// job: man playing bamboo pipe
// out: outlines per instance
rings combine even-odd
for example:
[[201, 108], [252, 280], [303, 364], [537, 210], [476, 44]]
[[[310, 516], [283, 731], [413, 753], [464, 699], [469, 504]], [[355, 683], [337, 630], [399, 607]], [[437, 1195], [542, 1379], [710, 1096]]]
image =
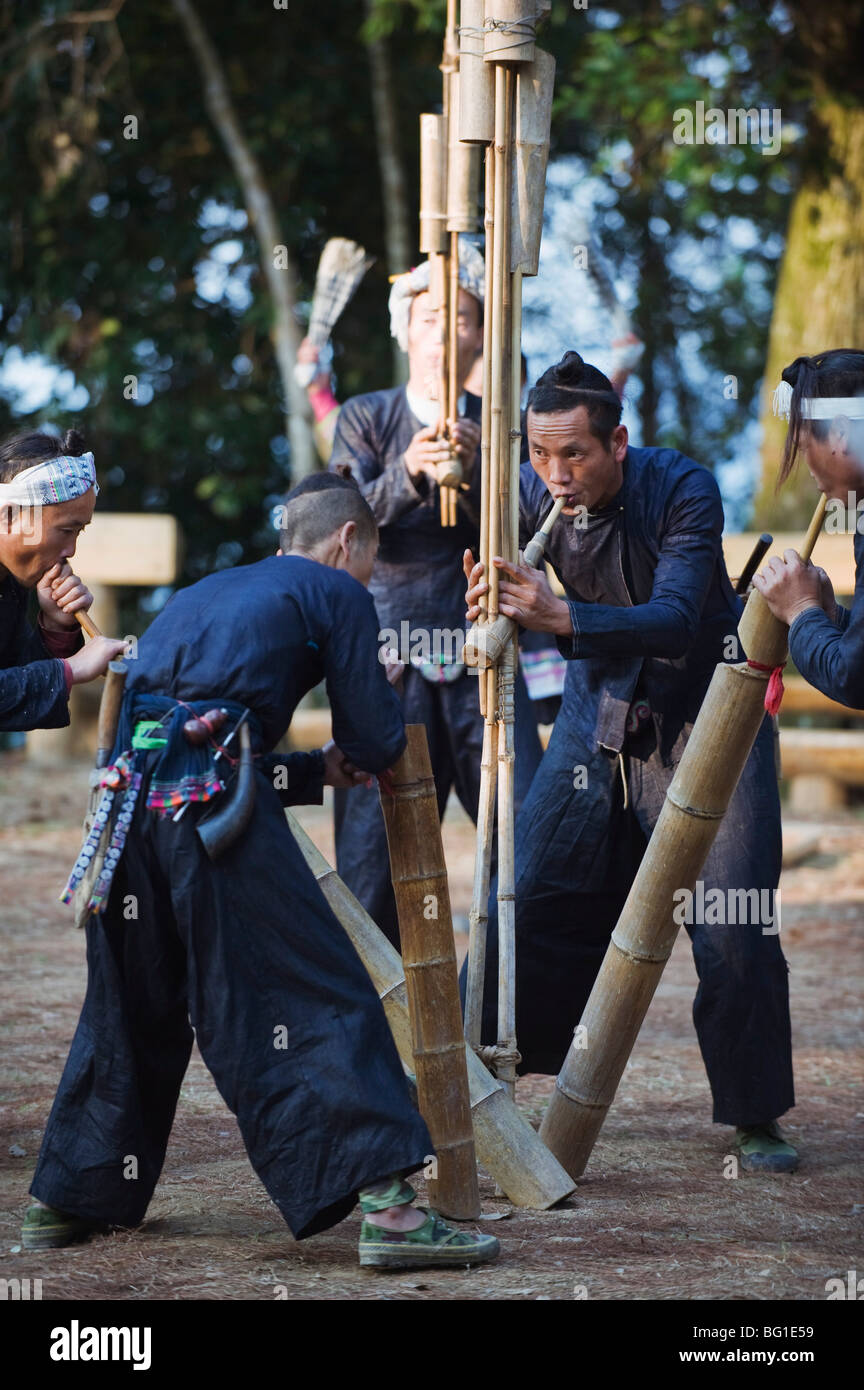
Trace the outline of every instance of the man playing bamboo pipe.
[[[497, 1254], [496, 1239], [448, 1228], [436, 1214], [418, 1211], [404, 1175], [421, 1167], [433, 1152], [426, 1126], [414, 1109], [381, 1004], [350, 941], [328, 906], [285, 821], [282, 805], [322, 800], [323, 784], [347, 786], [390, 765], [406, 745], [401, 711], [378, 657], [374, 607], [365, 589], [378, 543], [374, 517], [353, 482], [314, 474], [286, 498], [278, 555], [233, 571], [221, 571], [176, 594], [144, 635], [129, 677], [106, 783], [124, 788], [109, 834], [117, 867], [87, 921], [89, 978], [83, 1011], [43, 1139], [22, 1238], [28, 1249], [66, 1245], [105, 1225], [135, 1226], [142, 1221], [159, 1176], [193, 1039], [240, 1128], [252, 1165], [298, 1240], [329, 1228], [361, 1203], [360, 1263], [393, 1267], [480, 1263]], [[232, 750], [225, 735], [242, 719], [251, 732], [256, 762], [251, 818], [213, 865], [195, 831]], [[301, 696], [326, 678], [338, 746], [282, 757], [270, 751], [283, 733]], [[186, 722], [224, 709], [231, 723], [192, 743]]]
[[864, 351], [839, 349], [797, 359], [782, 372], [782, 382], [775, 394], [774, 413], [791, 420], [778, 485], [782, 485], [793, 471], [800, 450], [810, 473], [836, 514], [838, 501], [846, 525], [853, 531], [856, 566], [855, 597], [850, 611], [836, 603], [830, 579], [820, 567], [803, 563], [795, 551], [787, 550], [783, 558], [773, 557], [753, 581], [775, 616], [789, 625], [789, 653], [800, 673], [824, 694], [854, 709], [864, 708], [864, 468]]
[[[566, 600], [554, 596], [542, 571], [501, 563], [500, 610], [529, 629], [554, 633], [568, 667], [562, 710], [516, 825], [516, 1030], [524, 1072], [558, 1073], [716, 663], [739, 658], [735, 635], [741, 609], [728, 580], [721, 552], [723, 513], [717, 484], [707, 470], [672, 449], [631, 448], [610, 381], [573, 352], [540, 378], [529, 398], [527, 424], [530, 464], [523, 464], [520, 479], [520, 532], [524, 543], [561, 494], [569, 501], [547, 545], [547, 556], [565, 587]], [[766, 719], [701, 876], [705, 898], [716, 886], [735, 909], [719, 917], [715, 910], [685, 914], [699, 980], [693, 1016], [714, 1099], [714, 1121], [736, 1125], [743, 1168], [788, 1172], [798, 1160], [776, 1126], [776, 1118], [794, 1104], [787, 975], [772, 907], [781, 861], [780, 817], [770, 721]], [[492, 886], [483, 1041], [495, 1041], [495, 890]], [[475, 620], [484, 584], [481, 567], [466, 553], [469, 620]]]
[[[330, 469], [349, 466], [378, 521], [381, 545], [370, 584], [381, 627], [381, 640], [406, 662], [401, 701], [406, 722], [425, 724], [441, 816], [453, 787], [467, 813], [476, 820], [483, 737], [477, 682], [460, 662], [465, 624], [462, 558], [465, 547], [479, 541], [480, 470], [478, 464], [480, 400], [466, 394], [450, 432], [468, 478], [460, 494], [457, 525], [442, 528], [436, 472], [449, 456], [449, 445], [437, 436], [443, 341], [443, 313], [431, 307], [428, 261], [395, 281], [390, 299], [392, 333], [409, 354], [408, 386], [349, 399], [340, 411]], [[394, 945], [400, 944], [384, 823], [375, 786], [336, 794], [336, 840], [338, 873]], [[482, 343], [483, 259], [471, 244], [463, 241], [460, 262], [458, 378], [462, 384]], [[541, 751], [522, 678], [516, 684], [518, 729], [517, 800], [526, 791]]]
[[[69, 724], [68, 699], [72, 684], [87, 682], [104, 673], [110, 660], [124, 649], [124, 642], [100, 636], [83, 647], [83, 633], [74, 615], [91, 607], [92, 594], [72, 572], [68, 562], [74, 555], [78, 536], [92, 517], [98, 487], [92, 454], [85, 452], [79, 432], [70, 429], [63, 442], [45, 433], [16, 435], [0, 446], [0, 730], [13, 731], [61, 727]], [[38, 632], [32, 630], [26, 618], [27, 592], [35, 588], [40, 608]]]

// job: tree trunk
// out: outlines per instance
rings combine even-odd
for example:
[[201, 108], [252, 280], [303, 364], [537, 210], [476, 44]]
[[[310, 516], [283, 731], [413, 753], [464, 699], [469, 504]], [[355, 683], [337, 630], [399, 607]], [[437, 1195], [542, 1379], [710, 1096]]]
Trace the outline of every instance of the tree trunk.
[[[291, 445], [291, 475], [294, 483], [318, 468], [305, 392], [296, 383], [293, 371], [301, 336], [294, 312], [297, 300], [297, 276], [294, 264], [280, 235], [276, 211], [260, 167], [241, 130], [231, 99], [221, 61], [190, 0], [172, 0], [202, 74], [206, 108], [220, 136], [241, 187], [246, 211], [258, 238], [262, 267], [273, 305], [272, 334], [282, 388], [285, 413], [285, 431]], [[280, 263], [277, 267], [277, 247]]]
[[[401, 155], [396, 107], [389, 50], [385, 38], [366, 39], [370, 68], [372, 101], [384, 212], [386, 253], [389, 274], [393, 276], [409, 270], [412, 264], [415, 238], [411, 235], [405, 174]], [[394, 382], [399, 383], [407, 380], [407, 360], [393, 338], [393, 362]], [[367, 17], [372, 15], [373, 0], [366, 0]]]
[[753, 526], [769, 525], [778, 530], [795, 529], [812, 511], [813, 485], [803, 465], [779, 495], [774, 490], [788, 424], [773, 417], [771, 399], [783, 368], [798, 356], [840, 347], [864, 349], [864, 110], [827, 99], [814, 107], [809, 143], [818, 153], [794, 200], [773, 311], [766, 372], [762, 392], [763, 445], [761, 486], [756, 499]]

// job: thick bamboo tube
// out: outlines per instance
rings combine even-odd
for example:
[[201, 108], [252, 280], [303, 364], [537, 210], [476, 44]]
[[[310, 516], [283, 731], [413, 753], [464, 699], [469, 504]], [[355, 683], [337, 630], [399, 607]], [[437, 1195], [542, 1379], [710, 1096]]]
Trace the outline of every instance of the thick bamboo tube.
[[485, 61], [499, 63], [529, 63], [534, 59], [536, 15], [535, 7], [530, 0], [486, 0], [484, 11], [485, 26], [483, 51]]
[[439, 114], [425, 113], [420, 115], [420, 232], [419, 249], [423, 254], [445, 253], [447, 249], [446, 165], [447, 161], [447, 129], [445, 117]]
[[[579, 1032], [588, 1047], [570, 1047], [539, 1133], [574, 1179], [584, 1171], [680, 927], [674, 918], [680, 890], [692, 892], [765, 716], [764, 696], [771, 669], [785, 661], [788, 630], [771, 613], [758, 591], [750, 594], [738, 631], [749, 660], [768, 669], [760, 670], [747, 663], [717, 667], [612, 938], [583, 1015]], [[802, 548], [802, 558], [808, 560], [825, 512], [822, 499]]]
[[462, 142], [488, 145], [494, 137], [494, 80], [491, 66], [483, 61], [483, 44], [484, 0], [462, 0], [460, 12], [460, 81], [459, 138]]
[[433, 1204], [446, 1214], [463, 1220], [479, 1214], [480, 1208], [453, 930], [437, 800], [424, 725], [407, 725], [407, 748], [388, 775], [392, 792], [381, 794], [405, 966], [419, 1104], [430, 1130], [438, 1158], [438, 1177], [430, 1183]]
[[512, 200], [511, 270], [521, 269], [524, 275], [533, 276], [538, 273], [543, 223], [544, 197], [549, 146], [549, 134], [554, 87], [555, 61], [553, 56], [537, 48], [533, 63], [518, 69], [516, 74], [515, 165]]
[[[535, 1131], [470, 1049], [465, 1050], [477, 1157], [512, 1201], [520, 1207], [546, 1209], [572, 1193], [574, 1184], [541, 1143]], [[412, 1039], [405, 974], [400, 956], [330, 865], [289, 809], [285, 814], [291, 830], [330, 907], [351, 940], [381, 1000], [399, 1055], [407, 1067], [413, 1068]]]
[[448, 232], [475, 233], [479, 227], [480, 147], [462, 142], [459, 137], [459, 113], [461, 106], [462, 72], [449, 76], [450, 106], [448, 123], [449, 145], [447, 191], [447, 228]]

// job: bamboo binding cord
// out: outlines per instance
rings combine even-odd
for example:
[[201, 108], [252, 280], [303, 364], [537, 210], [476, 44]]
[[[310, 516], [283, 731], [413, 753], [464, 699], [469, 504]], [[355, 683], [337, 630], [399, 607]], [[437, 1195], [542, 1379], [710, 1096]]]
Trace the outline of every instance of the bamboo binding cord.
[[[673, 894], [684, 888], [692, 892], [771, 701], [770, 691], [786, 658], [788, 628], [772, 615], [759, 591], [752, 591], [737, 629], [747, 660], [734, 665], [718, 664], [694, 726], [582, 1016], [580, 1034], [587, 1039], [587, 1048], [570, 1047], [539, 1134], [574, 1179], [583, 1173], [680, 927], [673, 921]], [[826, 499], [821, 498], [800, 552], [805, 563], [809, 559], [824, 518]]]
[[451, 911], [435, 784], [423, 725], [407, 725], [407, 748], [388, 774], [381, 793], [406, 979], [420, 1111], [429, 1127], [438, 1160], [437, 1178], [430, 1179], [431, 1203], [448, 1216], [467, 1220], [480, 1214], [480, 1201], [470, 1109], [465, 1040], [463, 1032]]
[[[539, 1139], [535, 1131], [470, 1049], [465, 1049], [474, 1135], [477, 1157], [513, 1203], [524, 1208], [546, 1209], [573, 1192], [574, 1184]], [[290, 810], [285, 813], [291, 830], [326, 899], [360, 957], [381, 1000], [400, 1058], [409, 1069], [413, 1069], [413, 1051], [405, 973], [399, 954], [322, 855]]]
[[[482, 442], [482, 487], [480, 556], [490, 588], [483, 597], [476, 646], [486, 652], [485, 630], [498, 634], [493, 657], [476, 661], [484, 734], [469, 947], [469, 976], [465, 1035], [513, 1096], [519, 1056], [515, 1033], [514, 690], [517, 659], [515, 625], [499, 621], [499, 571], [490, 564], [494, 554], [515, 562], [518, 551], [518, 517], [521, 278], [537, 273], [555, 60], [534, 47], [535, 18], [547, 6], [527, 0], [487, 0], [486, 6], [462, 3], [459, 136], [474, 143], [486, 143], [486, 286]], [[497, 1036], [495, 1047], [479, 1048], [488, 896], [497, 798], [499, 962]]]

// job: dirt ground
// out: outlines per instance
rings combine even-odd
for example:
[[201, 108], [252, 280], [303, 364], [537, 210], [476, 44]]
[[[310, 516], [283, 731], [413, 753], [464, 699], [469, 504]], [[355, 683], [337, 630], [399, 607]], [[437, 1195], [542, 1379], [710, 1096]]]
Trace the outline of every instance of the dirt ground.
[[[356, 1261], [357, 1216], [313, 1240], [296, 1245], [249, 1166], [236, 1128], [196, 1053], [186, 1079], [164, 1171], [144, 1226], [137, 1232], [98, 1238], [85, 1246], [38, 1254], [20, 1251], [19, 1228], [43, 1127], [78, 1015], [85, 982], [84, 942], [57, 896], [77, 851], [87, 769], [72, 764], [53, 780], [49, 802], [38, 774], [16, 754], [0, 754], [0, 907], [3, 1088], [0, 1109], [0, 1278], [42, 1279], [43, 1299], [172, 1300], [320, 1300], [825, 1299], [825, 1280], [864, 1268], [861, 1159], [864, 1128], [861, 1033], [864, 992], [864, 820], [859, 812], [821, 823], [787, 824], [787, 842], [819, 836], [807, 857], [783, 877], [783, 936], [790, 967], [798, 1103], [785, 1125], [803, 1155], [799, 1173], [787, 1178], [724, 1177], [732, 1131], [710, 1123], [710, 1096], [690, 1017], [696, 975], [684, 934], [677, 944], [584, 1180], [566, 1206], [547, 1213], [525, 1213], [496, 1197], [489, 1175], [482, 1176], [483, 1211], [498, 1218], [481, 1226], [501, 1238], [503, 1254], [494, 1266], [423, 1274], [360, 1271]], [[445, 835], [456, 927], [467, 923], [473, 832], [461, 812], [450, 810]], [[533, 1122], [540, 1122], [552, 1079], [529, 1076], [519, 1083], [518, 1101]], [[301, 818], [329, 858], [333, 843], [327, 810], [306, 807]]]

